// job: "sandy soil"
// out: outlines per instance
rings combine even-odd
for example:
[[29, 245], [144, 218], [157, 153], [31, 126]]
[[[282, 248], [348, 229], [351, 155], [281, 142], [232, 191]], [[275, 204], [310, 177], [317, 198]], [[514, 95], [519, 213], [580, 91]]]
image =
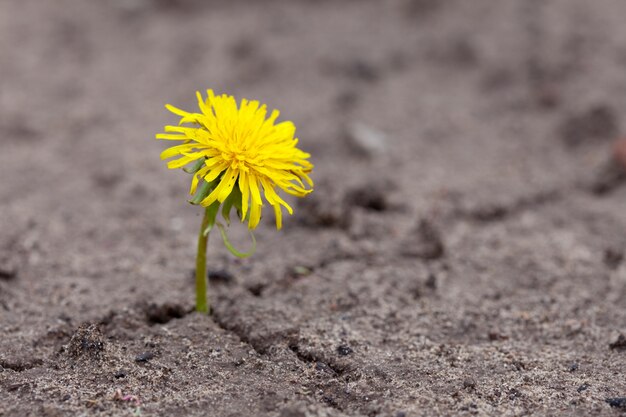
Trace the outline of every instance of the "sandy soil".
[[[626, 3], [622, 0], [526, 0], [268, 1], [134, 0], [78, 1], [1, 0], [0, 15], [0, 416], [303, 416], [572, 415], [623, 415], [626, 393], [626, 327], [626, 171], [611, 154], [615, 141], [626, 132]], [[314, 155], [316, 190], [277, 233], [268, 214], [257, 235], [260, 250], [252, 259], [234, 260], [213, 236], [209, 259], [214, 317], [193, 314], [193, 263], [200, 210], [185, 203], [188, 175], [167, 170], [158, 157], [163, 145], [152, 136], [175, 119], [162, 108], [165, 102], [192, 109], [195, 90], [204, 88], [260, 99], [297, 124], [302, 147]], [[245, 247], [245, 230], [234, 228], [234, 240]]]

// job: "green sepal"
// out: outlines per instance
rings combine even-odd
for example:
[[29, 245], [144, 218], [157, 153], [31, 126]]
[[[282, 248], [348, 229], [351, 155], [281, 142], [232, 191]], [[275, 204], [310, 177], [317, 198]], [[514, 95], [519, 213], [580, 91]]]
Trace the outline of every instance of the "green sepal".
[[[239, 206], [240, 208], [242, 196], [241, 192], [238, 187], [235, 186], [229, 195], [223, 203], [222, 208], [222, 215], [227, 224], [230, 225], [230, 212], [233, 206], [237, 208]], [[240, 211], [238, 208], [238, 212]]]
[[194, 174], [199, 171], [204, 164], [205, 164], [206, 158], [202, 158], [198, 160], [197, 160], [193, 166], [191, 168], [185, 167], [182, 168], [184, 172], [191, 174]]
[[201, 185], [199, 186], [197, 191], [193, 198], [188, 201], [192, 204], [197, 205], [209, 195], [213, 188], [214, 182], [209, 182], [203, 181]]
[[207, 226], [203, 232], [203, 236], [207, 236], [213, 228], [216, 222], [217, 215], [219, 211], [220, 203], [216, 201], [208, 207], [206, 207], [207, 222]]
[[219, 230], [223, 240], [224, 244], [229, 251], [235, 256], [239, 258], [246, 258], [254, 254], [256, 250], [256, 240], [254, 235], [250, 229], [249, 231], [250, 235], [252, 239], [252, 247], [250, 251], [246, 252], [241, 252], [234, 248], [230, 242], [226, 233], [224, 226], [218, 221], [216, 224]]

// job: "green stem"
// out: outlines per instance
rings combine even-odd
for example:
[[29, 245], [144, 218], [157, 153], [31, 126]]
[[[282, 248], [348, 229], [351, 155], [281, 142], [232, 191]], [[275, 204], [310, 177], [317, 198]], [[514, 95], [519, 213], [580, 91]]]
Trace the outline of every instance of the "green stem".
[[207, 295], [207, 286], [206, 257], [208, 237], [208, 233], [204, 233], [209, 225], [209, 211], [207, 207], [204, 212], [202, 223], [198, 237], [198, 245], [196, 263], [196, 311], [203, 313], [208, 314], [210, 310]]

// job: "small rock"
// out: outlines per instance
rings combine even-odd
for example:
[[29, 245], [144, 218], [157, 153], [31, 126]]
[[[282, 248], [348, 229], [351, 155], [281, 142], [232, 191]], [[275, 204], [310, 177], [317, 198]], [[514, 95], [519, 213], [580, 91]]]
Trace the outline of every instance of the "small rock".
[[139, 363], [143, 363], [147, 362], [155, 357], [154, 353], [150, 351], [146, 351], [137, 355], [135, 358], [135, 362]]
[[618, 351], [626, 350], [626, 337], [622, 334], [620, 334], [617, 339], [617, 340], [609, 344], [609, 348], [615, 350], [620, 350]]
[[626, 410], [626, 397], [620, 397], [618, 398], [608, 398], [605, 400], [611, 407], [618, 408]]
[[349, 146], [356, 152], [367, 157], [374, 157], [386, 154], [387, 150], [387, 140], [386, 135], [379, 131], [361, 123], [355, 123], [347, 127], [346, 136], [346, 140]]
[[568, 369], [569, 372], [575, 372], [579, 367], [578, 363], [571, 363]]
[[586, 383], [583, 383], [582, 385], [577, 388], [577, 392], [580, 393], [586, 390], [590, 387], [590, 385]]
[[117, 371], [114, 375], [115, 378], [118, 379], [125, 378], [127, 375], [125, 371], [121, 370], [119, 371]]
[[353, 349], [350, 347], [346, 345], [341, 345], [337, 347], [337, 353], [341, 356], [346, 356], [352, 353], [353, 353]]

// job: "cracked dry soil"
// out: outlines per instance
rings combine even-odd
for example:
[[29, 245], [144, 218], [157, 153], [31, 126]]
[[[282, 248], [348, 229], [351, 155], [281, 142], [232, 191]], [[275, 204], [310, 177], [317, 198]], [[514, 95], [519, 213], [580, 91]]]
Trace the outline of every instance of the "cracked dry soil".
[[[626, 3], [621, 0], [487, 0], [289, 1], [112, 0], [107, 2], [2, 0], [0, 12], [0, 416], [303, 416], [592, 415], [620, 416], [626, 407], [626, 151], [622, 141], [626, 111]], [[281, 233], [272, 230], [269, 215], [258, 232], [259, 252], [249, 260], [232, 259], [214, 238], [208, 255], [214, 316], [193, 314], [193, 263], [199, 210], [184, 203], [188, 176], [167, 170], [158, 157], [162, 145], [151, 139], [170, 120], [163, 103], [192, 108], [194, 90], [208, 88], [266, 101], [296, 123], [303, 148], [314, 155], [316, 192], [301, 202]], [[245, 231], [235, 226], [233, 240], [245, 245]]]

